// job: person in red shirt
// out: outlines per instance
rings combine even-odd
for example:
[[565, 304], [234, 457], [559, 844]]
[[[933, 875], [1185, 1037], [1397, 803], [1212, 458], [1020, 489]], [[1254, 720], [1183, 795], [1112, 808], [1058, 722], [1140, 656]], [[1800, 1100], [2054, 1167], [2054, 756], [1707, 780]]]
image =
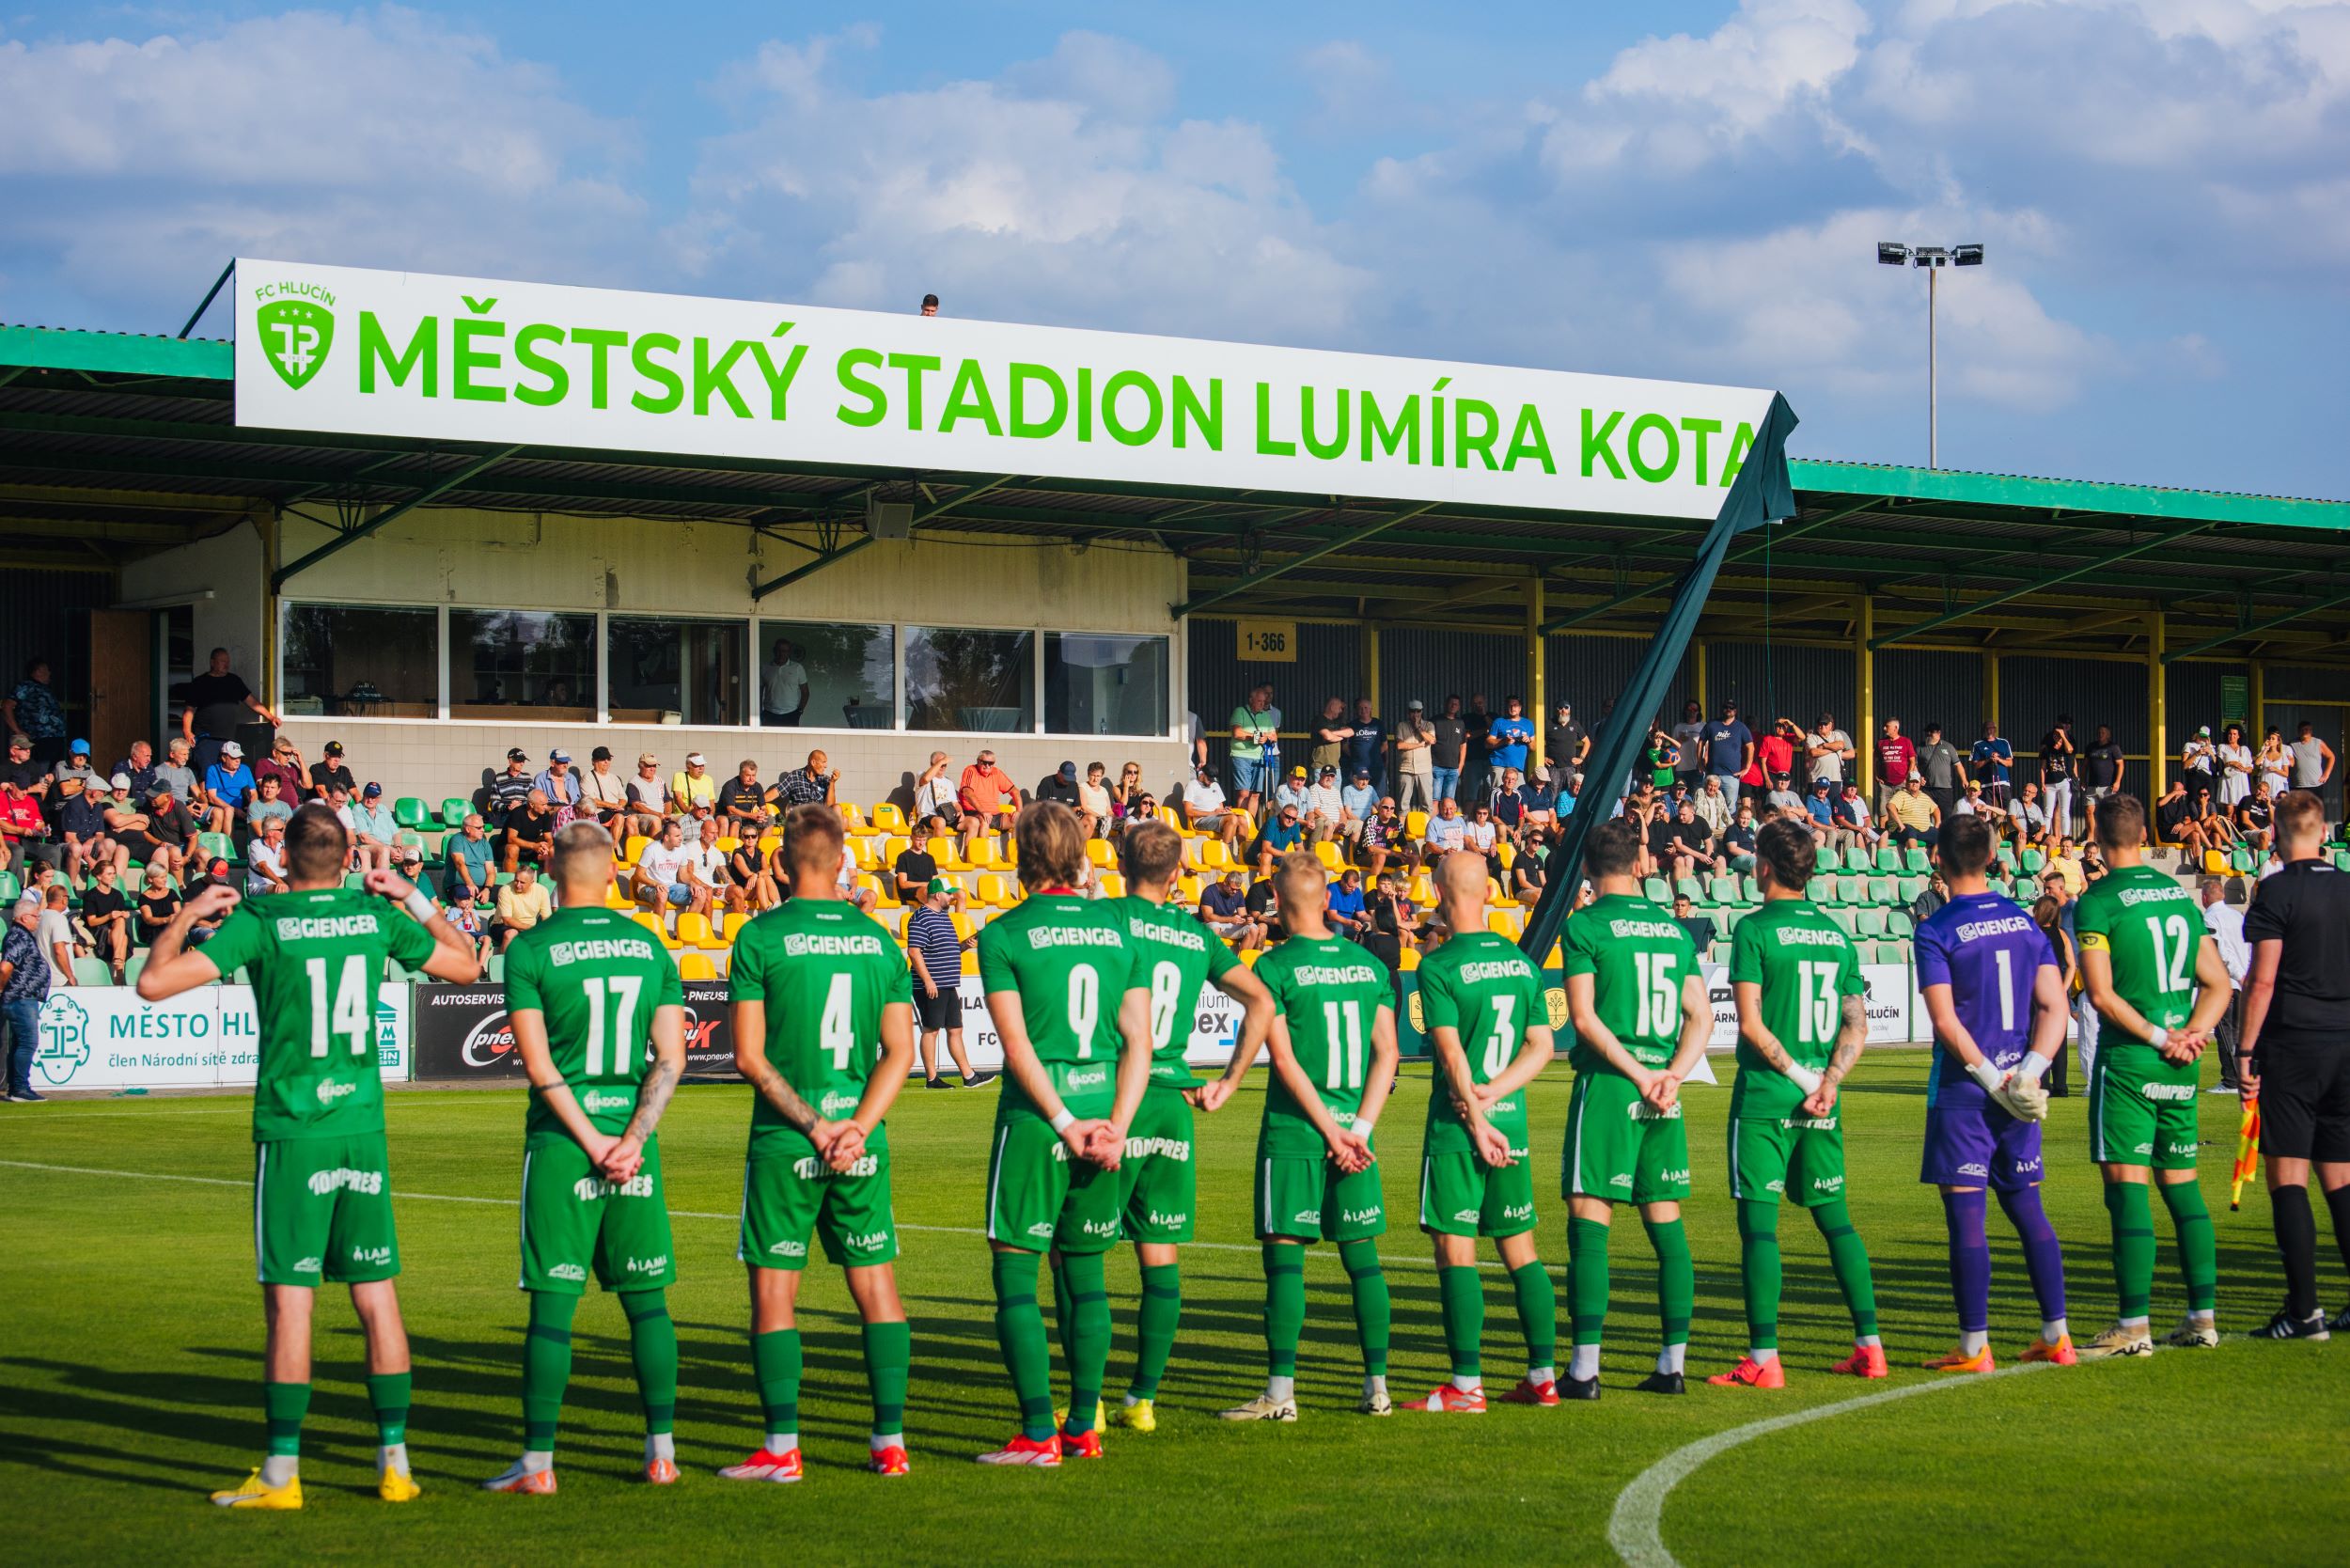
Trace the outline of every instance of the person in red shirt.
[[1890, 798], [1903, 788], [1915, 765], [1916, 749], [1914, 744], [1901, 733], [1900, 720], [1889, 717], [1884, 722], [1876, 748], [1878, 766], [1876, 784], [1876, 808], [1880, 814], [1888, 809]]
[[1009, 833], [1021, 802], [1020, 792], [1010, 777], [997, 767], [995, 755], [991, 748], [981, 750], [974, 763], [964, 770], [959, 779], [958, 801], [968, 820], [981, 831]]
[[0, 783], [0, 835], [5, 837], [6, 855], [0, 857], [0, 868], [26, 877], [28, 863], [36, 858], [57, 865], [62, 854], [47, 844], [45, 821], [39, 799], [10, 779]]
[[1753, 781], [1758, 788], [1769, 789], [1783, 788], [1792, 776], [1795, 755], [1794, 740], [1799, 731], [1792, 720], [1782, 717], [1776, 721], [1770, 732], [1758, 742], [1753, 772], [1760, 772], [1762, 778]]

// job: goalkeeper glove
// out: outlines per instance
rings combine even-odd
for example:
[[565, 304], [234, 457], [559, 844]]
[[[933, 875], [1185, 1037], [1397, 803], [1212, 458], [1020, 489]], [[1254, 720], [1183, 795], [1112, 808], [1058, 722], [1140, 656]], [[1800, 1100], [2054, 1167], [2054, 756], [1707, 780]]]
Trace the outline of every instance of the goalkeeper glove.
[[1993, 1098], [2012, 1116], [2021, 1121], [2044, 1122], [2048, 1113], [2049, 1093], [2036, 1081], [2016, 1074], [1993, 1093]]

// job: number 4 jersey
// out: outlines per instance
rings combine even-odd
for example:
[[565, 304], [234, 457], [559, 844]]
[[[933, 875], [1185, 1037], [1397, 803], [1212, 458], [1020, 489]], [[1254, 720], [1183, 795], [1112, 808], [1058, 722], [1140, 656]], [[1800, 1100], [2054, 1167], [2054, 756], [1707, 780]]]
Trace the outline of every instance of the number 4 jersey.
[[[553, 1064], [594, 1126], [615, 1136], [627, 1128], [648, 1063], [653, 1014], [663, 1005], [682, 1006], [682, 992], [677, 965], [640, 924], [608, 908], [564, 908], [516, 937], [506, 953], [505, 979], [509, 1013], [531, 1010], [541, 1013]], [[569, 1135], [533, 1090], [526, 1122], [526, 1136]]]
[[437, 946], [430, 931], [383, 900], [357, 890], [337, 888], [247, 897], [200, 950], [227, 977], [243, 967], [253, 980], [259, 1031], [259, 1055], [252, 1131], [256, 1142], [379, 1133], [384, 1129], [383, 1096], [375, 1037], [375, 1005], [388, 957], [418, 969]]
[[[1852, 940], [1819, 906], [1805, 899], [1771, 900], [1746, 917], [1733, 929], [1730, 980], [1760, 984], [1762, 1021], [1794, 1062], [1818, 1071], [1826, 1069], [1841, 1028], [1842, 999], [1863, 996], [1865, 984]], [[1801, 1116], [1802, 1090], [1762, 1058], [1742, 1034], [1735, 1050], [1740, 1071], [1733, 1088], [1733, 1118], [1782, 1119]]]
[[[893, 939], [879, 922], [844, 901], [795, 899], [755, 918], [739, 935], [729, 965], [729, 1001], [763, 1003], [767, 1058], [798, 1094], [826, 1121], [853, 1116], [880, 1057], [880, 1023], [885, 1006], [912, 1001], [910, 969]], [[761, 1096], [755, 1096], [751, 1134], [801, 1137]], [[878, 1127], [869, 1143], [879, 1149], [884, 1130]]]

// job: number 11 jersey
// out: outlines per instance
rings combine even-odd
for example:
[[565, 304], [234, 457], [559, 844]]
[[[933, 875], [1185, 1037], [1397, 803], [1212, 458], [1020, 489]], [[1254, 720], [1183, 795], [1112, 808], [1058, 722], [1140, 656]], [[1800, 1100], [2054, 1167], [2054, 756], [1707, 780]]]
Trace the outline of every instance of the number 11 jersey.
[[[1370, 952], [1347, 939], [1291, 937], [1264, 954], [1254, 969], [1286, 1024], [1293, 1057], [1322, 1103], [1342, 1125], [1351, 1123], [1362, 1104], [1378, 1010], [1393, 1005], [1393, 991], [1386, 966]], [[1325, 1151], [1324, 1138], [1277, 1071], [1268, 1084], [1261, 1138], [1262, 1155], [1320, 1157]]]

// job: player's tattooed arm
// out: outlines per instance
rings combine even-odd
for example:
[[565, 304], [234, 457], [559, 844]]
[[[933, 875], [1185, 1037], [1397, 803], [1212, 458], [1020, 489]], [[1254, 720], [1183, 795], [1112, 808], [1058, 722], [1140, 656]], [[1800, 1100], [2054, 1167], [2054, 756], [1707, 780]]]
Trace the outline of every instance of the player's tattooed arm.
[[1761, 1004], [1761, 985], [1755, 981], [1738, 980], [1733, 982], [1734, 1002], [1741, 1037], [1757, 1051], [1774, 1071], [1785, 1074], [1794, 1062], [1763, 1020]]
[[671, 1003], [656, 1009], [652, 1027], [653, 1059], [640, 1084], [636, 1107], [622, 1140], [638, 1149], [651, 1137], [682, 1078], [684, 1062], [682, 1006]]
[[1857, 995], [1841, 997], [1840, 1035], [1825, 1077], [1832, 1085], [1846, 1076], [1858, 1058], [1866, 1043], [1868, 1027], [1865, 998]]
[[814, 1139], [821, 1119], [813, 1107], [799, 1096], [765, 1054], [765, 1002], [739, 1000], [732, 1004], [730, 1023], [735, 1041], [736, 1070], [790, 1126]]

